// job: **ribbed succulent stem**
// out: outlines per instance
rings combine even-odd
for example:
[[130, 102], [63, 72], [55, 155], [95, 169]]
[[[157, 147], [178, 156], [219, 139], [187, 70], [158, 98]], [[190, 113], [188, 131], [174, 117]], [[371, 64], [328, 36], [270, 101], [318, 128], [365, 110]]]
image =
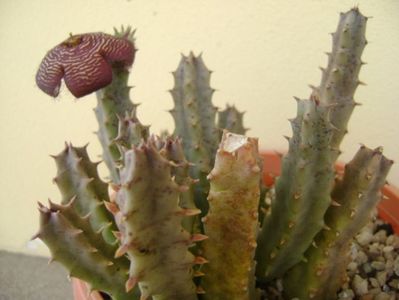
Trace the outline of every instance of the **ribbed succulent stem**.
[[[168, 137], [165, 141], [166, 158], [176, 164], [172, 169], [172, 174], [175, 178], [175, 182], [180, 186], [184, 186], [188, 189], [180, 193], [179, 206], [184, 209], [189, 209], [193, 210], [197, 209], [194, 198], [194, 191], [193, 184], [195, 181], [189, 176], [189, 172], [190, 164], [185, 158], [182, 144], [182, 140], [179, 138], [172, 138]], [[182, 225], [185, 230], [190, 233], [200, 233], [201, 231], [200, 219], [198, 215], [194, 216], [186, 217], [182, 219]]]
[[208, 177], [210, 181], [210, 192], [208, 198], [210, 204], [209, 213], [204, 219], [205, 232], [209, 238], [203, 242], [204, 253], [210, 263], [204, 266], [205, 275], [202, 282], [205, 292], [204, 299], [220, 300], [225, 299], [255, 299], [254, 266], [255, 268], [254, 257], [258, 224], [259, 187], [260, 169], [257, 162], [258, 158], [258, 143], [256, 139], [230, 133], [225, 131], [220, 145], [216, 155], [215, 165]]
[[127, 149], [131, 148], [133, 146], [138, 146], [142, 141], [146, 141], [150, 135], [149, 128], [150, 126], [143, 125], [138, 119], [134, 111], [131, 116], [126, 113], [124, 117], [119, 119], [118, 134], [114, 141], [118, 148], [120, 153], [122, 153]]
[[135, 300], [139, 299], [138, 293], [137, 289], [126, 294], [124, 285], [127, 278], [128, 266], [124, 259], [115, 259], [109, 255], [109, 246], [102, 238], [101, 234], [95, 232], [87, 222], [86, 218], [81, 218], [74, 210], [71, 203], [66, 206], [51, 205], [50, 210], [42, 205], [39, 206], [40, 216], [40, 229], [36, 236], [42, 240], [49, 248], [52, 256], [52, 260], [59, 262], [67, 268], [71, 277], [75, 277], [83, 280], [89, 283], [92, 290], [99, 290], [104, 291], [110, 294], [114, 300]]
[[[235, 106], [226, 105], [226, 107], [223, 111], [219, 111], [218, 114], [218, 127], [221, 129], [225, 129], [232, 133], [244, 135], [248, 129], [244, 127], [243, 120], [243, 118], [244, 112], [239, 112]], [[221, 134], [222, 136], [222, 131]]]
[[298, 100], [298, 113], [296, 118], [291, 121], [293, 132], [293, 137], [289, 139], [289, 153], [284, 157], [281, 177], [276, 181], [276, 199], [272, 204], [271, 213], [266, 219], [258, 239], [257, 260], [257, 277], [269, 279], [280, 276], [291, 267], [303, 259], [303, 254], [310, 245], [316, 235], [324, 226], [323, 217], [331, 202], [330, 194], [333, 186], [334, 172], [333, 166], [340, 152], [338, 147], [346, 131], [346, 127], [354, 106], [353, 95], [359, 81], [358, 75], [361, 62], [360, 58], [365, 44], [364, 36], [366, 20], [355, 7], [341, 16], [337, 30], [333, 35], [333, 51], [330, 55], [328, 68], [324, 70], [321, 84], [319, 88], [315, 88], [309, 100]]
[[276, 181], [276, 198], [272, 203], [271, 214], [266, 217], [258, 239], [257, 258], [258, 277], [274, 278], [281, 275], [292, 266], [303, 258], [304, 251], [308, 248], [317, 232], [321, 230], [324, 225], [323, 217], [326, 210], [331, 203], [330, 194], [334, 177], [334, 172], [331, 157], [334, 152], [329, 146], [333, 128], [327, 119], [329, 108], [319, 104], [314, 100], [298, 100], [298, 116], [291, 122], [294, 134], [290, 141], [290, 149], [283, 161], [282, 176]]
[[183, 230], [181, 223], [183, 217], [198, 214], [200, 210], [183, 209], [178, 206], [180, 191], [187, 188], [178, 185], [172, 178], [172, 164], [164, 155], [166, 151], [163, 142], [151, 137], [148, 141], [124, 153], [124, 166], [121, 170], [121, 185], [117, 195], [116, 202], [122, 215], [120, 227], [121, 245], [117, 252], [117, 256], [127, 253], [131, 261], [129, 276], [126, 286], [128, 290], [138, 283], [144, 300], [151, 296], [154, 300], [179, 299], [193, 300], [197, 299], [195, 286], [192, 280], [191, 268], [196, 262], [203, 263], [201, 259], [195, 258], [187, 249], [199, 236], [194, 236]]
[[[112, 68], [112, 83], [104, 88], [97, 91], [96, 93], [98, 102], [95, 111], [96, 117], [99, 124], [99, 128], [97, 134], [103, 149], [103, 158], [110, 172], [110, 179], [115, 183], [119, 183], [119, 177], [117, 168], [121, 158], [121, 154], [114, 140], [118, 135], [119, 119], [123, 119], [127, 115], [132, 117], [136, 117], [136, 110], [137, 104], [133, 104], [129, 95], [131, 87], [128, 85], [129, 71], [125, 66], [115, 65]], [[133, 33], [129, 27], [125, 31], [123, 28], [121, 32], [115, 31], [115, 36], [125, 36], [134, 44], [134, 40]]]
[[82, 217], [90, 216], [90, 221], [91, 225], [95, 231], [101, 230], [104, 238], [109, 244], [115, 245], [115, 238], [111, 231], [116, 229], [112, 216], [105, 208], [104, 201], [109, 201], [107, 186], [99, 177], [97, 170], [98, 163], [91, 162], [87, 153], [86, 147], [74, 147], [70, 144], [66, 144], [65, 149], [59, 154], [54, 157], [57, 167], [57, 175], [53, 180], [57, 185], [62, 195], [62, 204], [68, 204], [74, 198], [73, 206], [77, 213]]
[[326, 227], [316, 236], [314, 245], [305, 252], [306, 262], [302, 262], [293, 267], [284, 277], [284, 292], [287, 299], [293, 298], [323, 300], [333, 300], [337, 298], [337, 292], [346, 279], [345, 271], [349, 258], [349, 246], [353, 238], [369, 220], [372, 212], [380, 198], [380, 190], [383, 186], [389, 170], [393, 162], [382, 155], [380, 149], [372, 150], [362, 146], [352, 161], [345, 166], [345, 176], [337, 181], [332, 194], [333, 203], [327, 211], [325, 217]]
[[171, 92], [174, 102], [174, 108], [170, 111], [174, 119], [176, 127], [174, 134], [182, 138], [185, 155], [188, 161], [194, 164], [191, 170], [190, 174], [193, 178], [201, 180], [195, 187], [196, 195], [196, 204], [205, 214], [208, 208], [206, 197], [209, 186], [206, 180], [206, 176], [209, 172], [213, 163], [213, 159], [217, 146], [219, 137], [217, 128], [215, 122], [217, 108], [213, 106], [211, 99], [214, 91], [210, 86], [210, 77], [211, 73], [206, 67], [201, 57], [195, 57], [192, 52], [188, 57], [183, 56], [177, 70], [173, 73], [175, 84]]
[[347, 124], [356, 104], [353, 98], [357, 87], [364, 83], [359, 80], [360, 67], [364, 64], [361, 59], [364, 48], [367, 43], [365, 36], [367, 17], [363, 16], [357, 8], [352, 8], [349, 12], [340, 14], [340, 20], [336, 32], [332, 34], [333, 47], [331, 53], [328, 53], [328, 65], [326, 69], [322, 69], [322, 79], [319, 87], [315, 88], [313, 93], [322, 103], [333, 106], [330, 113], [330, 121], [337, 129], [332, 136], [331, 145], [332, 148], [338, 148], [344, 136], [347, 132]]
[[333, 51], [330, 56], [328, 69], [324, 70], [321, 84], [319, 88], [314, 88], [310, 100], [298, 100], [298, 112], [296, 118], [291, 121], [293, 132], [293, 137], [289, 139], [289, 150], [283, 161], [282, 172], [276, 183], [276, 200], [272, 203], [271, 214], [266, 218], [259, 236], [256, 258], [258, 263], [257, 268], [257, 277], [268, 279], [280, 276], [291, 267], [303, 259], [303, 254], [310, 245], [316, 235], [324, 226], [323, 217], [331, 202], [330, 194], [332, 189], [334, 176], [333, 166], [340, 152], [338, 148], [346, 129], [347, 123], [354, 107], [353, 94], [358, 83], [358, 74], [361, 63], [360, 56], [365, 44], [364, 32], [366, 20], [355, 7], [341, 16], [337, 30], [333, 36]]

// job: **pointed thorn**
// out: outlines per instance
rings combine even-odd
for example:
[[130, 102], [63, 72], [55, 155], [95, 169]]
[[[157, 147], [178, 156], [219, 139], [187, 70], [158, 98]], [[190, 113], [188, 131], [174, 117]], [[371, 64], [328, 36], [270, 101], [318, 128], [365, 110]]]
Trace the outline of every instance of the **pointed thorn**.
[[301, 99], [295, 96], [293, 97], [295, 101], [296, 99], [297, 102], [301, 101]]
[[79, 229], [77, 229], [73, 231], [72, 234], [73, 235], [79, 235], [83, 233], [83, 230]]
[[128, 251], [129, 247], [128, 245], [122, 245], [116, 250], [115, 255], [114, 257], [117, 258], [123, 256]]
[[205, 275], [206, 274], [202, 272], [198, 270], [196, 272], [195, 270], [193, 276], [196, 277], [201, 277]]
[[332, 206], [339, 207], [342, 205], [334, 200], [332, 200], [331, 203]]
[[189, 190], [189, 186], [185, 185], [181, 185], [178, 187], [178, 191], [182, 193], [187, 192]]
[[191, 237], [191, 241], [193, 242], [197, 242], [202, 241], [208, 239], [208, 236], [201, 234], [193, 234]]
[[194, 259], [193, 264], [200, 265], [208, 263], [209, 261], [205, 259], [206, 258], [200, 256], [196, 256]]
[[358, 80], [357, 83], [358, 85], [362, 85], [366, 86], [367, 84], [365, 82]]
[[30, 238], [30, 241], [32, 241], [38, 238], [41, 238], [41, 233], [39, 232], [35, 234]]
[[99, 250], [93, 247], [89, 249], [88, 252], [91, 253], [97, 253]]
[[176, 215], [185, 216], [193, 216], [197, 215], [201, 213], [201, 210], [197, 209], [183, 209], [181, 210], [176, 212]]
[[105, 202], [103, 202], [107, 210], [113, 214], [114, 215], [118, 213], [120, 211], [116, 203], [104, 201]]
[[122, 238], [122, 233], [119, 231], [112, 231], [113, 235], [120, 241]]
[[110, 183], [110, 186], [113, 191], [118, 192], [120, 190], [121, 186], [116, 184]]
[[138, 278], [136, 277], [128, 277], [130, 278], [126, 281], [125, 286], [126, 292], [129, 292], [134, 288], [138, 281]]

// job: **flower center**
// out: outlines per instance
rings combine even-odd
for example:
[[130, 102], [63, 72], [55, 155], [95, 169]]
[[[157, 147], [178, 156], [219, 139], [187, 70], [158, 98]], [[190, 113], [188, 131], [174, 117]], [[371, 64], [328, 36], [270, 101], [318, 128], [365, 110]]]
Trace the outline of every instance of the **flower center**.
[[72, 35], [70, 32], [70, 37], [61, 44], [69, 48], [75, 47], [79, 45], [82, 41], [82, 36], [80, 35]]

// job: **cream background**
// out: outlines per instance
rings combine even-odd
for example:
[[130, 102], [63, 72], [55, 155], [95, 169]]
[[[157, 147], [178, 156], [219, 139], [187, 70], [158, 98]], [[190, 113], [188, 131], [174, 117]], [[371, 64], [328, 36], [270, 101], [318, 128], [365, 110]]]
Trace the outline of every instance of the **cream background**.
[[[172, 128], [173, 122], [166, 110], [172, 107], [172, 100], [167, 91], [173, 83], [170, 71], [175, 69], [182, 53], [187, 54], [191, 49], [198, 53], [202, 52], [206, 63], [213, 71], [212, 86], [218, 89], [213, 102], [221, 108], [227, 103], [234, 103], [242, 110], [246, 110], [245, 121], [251, 136], [259, 136], [262, 148], [284, 150], [288, 146], [282, 135], [291, 135], [287, 118], [294, 116], [296, 108], [292, 96], [307, 97], [310, 92], [306, 84], [318, 84], [320, 77], [318, 66], [326, 65], [326, 56], [322, 53], [331, 49], [329, 32], [335, 30], [339, 12], [347, 10], [353, 5], [354, 1], [254, 1], [168, 0], [163, 1], [139, 0], [76, 0], [72, 1], [36, 0], [0, 0], [0, 89], [1, 95], [0, 124], [0, 183], [0, 249], [44, 255], [48, 252], [39, 242], [27, 243], [28, 239], [38, 229], [38, 215], [35, 201], [59, 200], [58, 190], [50, 181], [55, 173], [54, 163], [48, 155], [60, 152], [65, 141], [72, 141], [76, 146], [90, 142], [89, 150], [93, 159], [102, 152], [93, 133], [97, 126], [92, 109], [95, 105], [95, 96], [90, 96], [77, 101], [64, 89], [61, 96], [55, 101], [41, 92], [34, 84], [35, 71], [46, 51], [66, 38], [70, 32], [75, 33], [99, 31], [112, 32], [112, 27], [129, 24], [138, 29], [136, 37], [139, 50], [130, 83], [136, 86], [132, 93], [134, 101], [141, 102], [139, 114], [144, 124], [152, 124], [152, 131], [156, 132], [163, 128]], [[399, 94], [398, 90], [399, 70], [399, 1], [357, 1], [363, 14], [374, 16], [368, 23], [367, 39], [371, 40], [364, 53], [364, 60], [369, 63], [361, 70], [361, 79], [369, 85], [359, 88], [355, 99], [365, 104], [356, 109], [349, 128], [350, 134], [342, 145], [343, 154], [341, 159], [348, 160], [355, 152], [362, 141], [371, 147], [384, 145], [386, 155], [399, 162]], [[399, 164], [394, 166], [389, 180], [399, 185]]]

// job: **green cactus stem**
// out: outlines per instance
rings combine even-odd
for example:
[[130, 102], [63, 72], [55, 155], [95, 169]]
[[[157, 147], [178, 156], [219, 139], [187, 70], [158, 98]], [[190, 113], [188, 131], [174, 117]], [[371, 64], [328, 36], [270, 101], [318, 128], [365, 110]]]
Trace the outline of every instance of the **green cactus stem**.
[[347, 125], [354, 108], [357, 104], [354, 100], [354, 94], [357, 87], [364, 83], [359, 80], [359, 74], [361, 66], [365, 63], [361, 61], [361, 56], [367, 42], [365, 34], [367, 18], [360, 13], [357, 6], [346, 13], [341, 13], [339, 23], [336, 32], [332, 34], [333, 47], [331, 53], [327, 53], [328, 57], [328, 65], [326, 69], [322, 69], [322, 79], [319, 87], [314, 88], [313, 94], [323, 103], [332, 106], [330, 113], [330, 120], [337, 129], [332, 136], [331, 147], [338, 148], [344, 136], [347, 132]]
[[179, 186], [172, 178], [172, 167], [176, 164], [165, 157], [165, 143], [158, 140], [154, 137], [150, 137], [146, 142], [125, 152], [123, 166], [120, 172], [121, 184], [115, 201], [121, 212], [114, 212], [122, 216], [119, 227], [120, 229], [121, 245], [115, 256], [120, 256], [126, 253], [131, 261], [129, 279], [126, 283], [126, 289], [129, 290], [138, 283], [144, 300], [152, 296], [153, 300], [179, 299], [186, 300], [197, 299], [196, 288], [192, 279], [192, 268], [194, 264], [202, 264], [207, 261], [201, 257], [195, 257], [187, 250], [194, 242], [206, 238], [202, 235], [192, 235], [181, 228], [182, 217], [200, 214], [199, 209], [183, 209], [178, 206], [180, 192], [187, 190], [187, 186]]
[[210, 86], [210, 77], [211, 73], [206, 67], [200, 55], [196, 58], [192, 52], [189, 56], [183, 56], [177, 70], [173, 72], [174, 80], [174, 88], [170, 91], [174, 101], [174, 108], [170, 111], [174, 119], [176, 127], [174, 135], [181, 137], [183, 141], [183, 146], [186, 158], [195, 165], [191, 169], [190, 176], [201, 181], [196, 186], [196, 204], [202, 211], [204, 215], [208, 208], [206, 197], [209, 186], [206, 180], [206, 176], [209, 172], [213, 163], [213, 159], [219, 139], [219, 134], [215, 122], [217, 108], [213, 106], [211, 99], [214, 91]]
[[53, 180], [57, 185], [62, 195], [62, 204], [68, 204], [73, 197], [74, 199], [73, 206], [77, 213], [82, 217], [90, 216], [90, 223], [95, 231], [101, 230], [104, 238], [108, 243], [114, 245], [116, 241], [112, 231], [116, 229], [112, 216], [106, 209], [104, 205], [104, 201], [109, 201], [108, 190], [108, 186], [99, 177], [97, 170], [98, 163], [91, 162], [87, 153], [87, 146], [79, 148], [74, 147], [70, 144], [66, 144], [65, 149], [59, 154], [53, 157], [55, 160], [57, 168], [57, 175]]
[[204, 219], [205, 232], [209, 238], [203, 242], [204, 255], [211, 262], [204, 266], [203, 286], [205, 291], [204, 299], [220, 300], [225, 299], [255, 299], [254, 266], [255, 268], [254, 257], [258, 224], [258, 208], [260, 191], [259, 187], [260, 171], [258, 164], [258, 139], [250, 138], [225, 131], [220, 145], [216, 155], [215, 165], [208, 177], [210, 181], [210, 192], [208, 198], [210, 204], [209, 213]]
[[380, 198], [380, 190], [383, 186], [389, 170], [393, 162], [382, 155], [380, 149], [372, 150], [362, 146], [352, 161], [346, 165], [344, 178], [338, 180], [332, 194], [334, 202], [327, 211], [325, 218], [327, 227], [316, 236], [314, 246], [310, 247], [305, 254], [306, 262], [302, 262], [293, 267], [284, 277], [284, 292], [287, 299], [297, 298], [301, 299], [332, 300], [337, 298], [337, 292], [346, 279], [345, 270], [350, 258], [349, 253], [350, 242], [353, 238], [370, 219], [372, 211]]
[[[187, 190], [180, 193], [179, 206], [184, 209], [189, 209], [193, 210], [197, 209], [194, 198], [194, 191], [193, 184], [197, 182], [189, 176], [189, 169], [191, 164], [187, 161], [185, 157], [181, 138], [173, 138], [167, 137], [165, 141], [166, 158], [176, 164], [176, 166], [172, 168], [172, 174], [174, 177], [177, 184], [181, 186], [187, 186]], [[183, 228], [190, 233], [201, 233], [200, 219], [198, 215], [192, 216], [183, 218], [182, 223]]]
[[353, 94], [358, 83], [358, 74], [361, 63], [360, 57], [365, 44], [364, 36], [366, 20], [355, 7], [341, 16], [337, 30], [333, 36], [333, 51], [330, 56], [328, 68], [323, 73], [322, 82], [319, 88], [314, 88], [310, 100], [298, 100], [298, 114], [291, 122], [294, 137], [289, 138], [289, 150], [283, 161], [282, 172], [276, 183], [276, 198], [271, 207], [271, 213], [265, 220], [259, 236], [256, 258], [258, 262], [257, 269], [257, 276], [266, 280], [280, 276], [286, 271], [304, 258], [304, 253], [311, 243], [318, 232], [325, 226], [323, 217], [331, 202], [330, 194], [332, 189], [334, 176], [333, 166], [340, 152], [338, 147], [346, 130], [346, 126], [354, 105]]
[[149, 131], [149, 126], [142, 125], [135, 114], [134, 112], [130, 117], [127, 113], [123, 118], [119, 118], [118, 134], [114, 141], [119, 147], [119, 152], [123, 153], [125, 149], [131, 148], [132, 145], [138, 146], [143, 140], [147, 140], [150, 134]]
[[[123, 119], [127, 115], [133, 118], [136, 116], [136, 110], [137, 104], [132, 103], [129, 93], [131, 88], [128, 84], [129, 74], [129, 70], [122, 65], [114, 64], [112, 67], [112, 83], [96, 92], [98, 103], [94, 111], [99, 124], [99, 128], [97, 134], [103, 149], [103, 159], [107, 166], [110, 172], [110, 178], [114, 183], [119, 183], [118, 166], [121, 159], [121, 154], [117, 146], [113, 141], [118, 135], [119, 119]], [[134, 44], [134, 33], [129, 26], [125, 31], [124, 27], [120, 32], [115, 29], [115, 37], [124, 37]], [[133, 49], [134, 53], [137, 50]]]
[[218, 112], [218, 127], [221, 129], [225, 129], [233, 133], [244, 135], [248, 129], [244, 127], [243, 122], [243, 118], [244, 112], [239, 112], [235, 106], [226, 105], [226, 106], [225, 110], [221, 111]]
[[311, 100], [298, 100], [298, 116], [291, 121], [294, 134], [290, 141], [290, 148], [288, 154], [284, 157], [282, 175], [276, 182], [276, 199], [272, 202], [271, 213], [264, 221], [258, 240], [257, 256], [259, 277], [275, 278], [283, 273], [303, 258], [303, 254], [310, 244], [317, 233], [324, 225], [323, 217], [326, 210], [331, 203], [330, 194], [334, 177], [334, 173], [331, 157], [335, 151], [328, 146], [334, 129], [328, 119], [329, 108], [319, 104], [312, 98]]
[[52, 204], [50, 209], [40, 204], [39, 203], [40, 219], [40, 229], [34, 238], [39, 238], [49, 247], [52, 257], [51, 261], [57, 261], [67, 268], [71, 277], [79, 278], [89, 283], [92, 290], [99, 290], [104, 291], [110, 294], [114, 300], [139, 300], [138, 289], [134, 290], [128, 293], [125, 290], [125, 282], [128, 278], [127, 274], [128, 270], [124, 259], [115, 259], [109, 255], [109, 245], [103, 240], [101, 235], [94, 231], [88, 223], [86, 218], [82, 218], [76, 213], [71, 203], [65, 206], [60, 206]]

